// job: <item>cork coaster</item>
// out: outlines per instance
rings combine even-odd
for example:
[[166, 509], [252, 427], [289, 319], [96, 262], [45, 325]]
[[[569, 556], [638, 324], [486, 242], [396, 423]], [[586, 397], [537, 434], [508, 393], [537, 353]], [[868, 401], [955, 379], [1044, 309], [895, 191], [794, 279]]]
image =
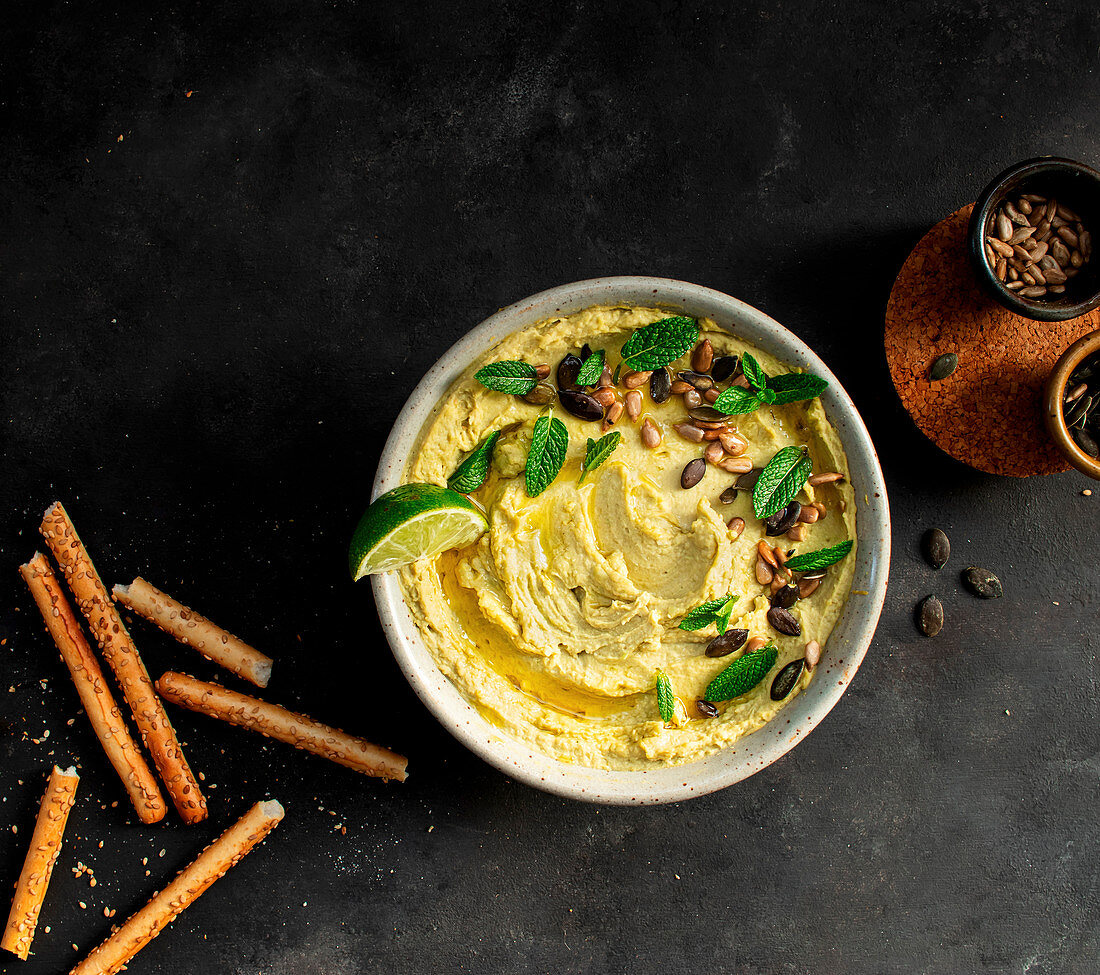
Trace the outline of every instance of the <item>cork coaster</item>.
[[[953, 458], [985, 472], [1020, 477], [1069, 470], [1069, 465], [1055, 447], [1043, 423], [1042, 389], [1058, 358], [1074, 341], [1100, 326], [1100, 308], [1071, 321], [1048, 323], [1031, 321], [1008, 311], [982, 292], [969, 263], [966, 238], [972, 204], [963, 207], [931, 229], [907, 258], [892, 289], [886, 311], [885, 350], [891, 375], [901, 401], [922, 432]], [[955, 373], [937, 383], [928, 379], [929, 370], [937, 356], [954, 351], [960, 360]]]

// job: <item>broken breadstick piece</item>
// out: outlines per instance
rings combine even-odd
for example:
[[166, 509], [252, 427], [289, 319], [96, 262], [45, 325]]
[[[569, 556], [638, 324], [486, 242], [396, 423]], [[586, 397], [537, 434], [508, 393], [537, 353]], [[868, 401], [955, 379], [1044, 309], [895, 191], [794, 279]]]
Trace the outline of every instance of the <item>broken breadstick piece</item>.
[[99, 664], [81, 630], [77, 617], [47, 559], [42, 553], [38, 553], [19, 569], [30, 590], [73, 680], [83, 708], [108, 758], [121, 779], [142, 822], [149, 824], [160, 821], [166, 813], [165, 801], [156, 780], [122, 718]]
[[403, 756], [284, 708], [238, 692], [176, 672], [165, 672], [157, 682], [157, 689], [164, 699], [181, 706], [282, 741], [368, 775], [401, 781], [406, 779], [407, 759]]
[[207, 816], [206, 802], [183, 753], [177, 737], [136, 648], [63, 506], [56, 501], [45, 513], [40, 529], [63, 572], [80, 610], [84, 614], [105, 658], [115, 674], [142, 738], [179, 814], [188, 823], [199, 822]]
[[59, 854], [68, 817], [74, 801], [79, 777], [74, 766], [64, 771], [54, 765], [40, 807], [29, 850], [16, 885], [14, 899], [0, 945], [23, 960], [27, 959], [35, 933], [40, 912], [54, 866]]
[[153, 623], [185, 645], [191, 646], [211, 661], [262, 688], [268, 685], [272, 668], [272, 659], [216, 625], [198, 613], [164, 593], [138, 576], [129, 586], [115, 585], [112, 591], [115, 600]]
[[123, 969], [130, 960], [184, 910], [267, 836], [283, 817], [285, 811], [278, 801], [268, 800], [256, 804], [236, 823], [204, 849], [200, 855], [174, 879], [72, 970], [71, 975], [113, 975]]

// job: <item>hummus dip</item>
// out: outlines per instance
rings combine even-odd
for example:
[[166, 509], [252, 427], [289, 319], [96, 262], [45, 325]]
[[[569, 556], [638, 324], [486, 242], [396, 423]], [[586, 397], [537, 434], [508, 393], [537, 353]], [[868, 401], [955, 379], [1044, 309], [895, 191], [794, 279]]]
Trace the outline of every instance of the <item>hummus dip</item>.
[[[806, 667], [791, 693], [779, 703], [770, 698], [771, 683], [783, 665], [803, 657], [808, 640], [824, 646], [852, 587], [854, 554], [831, 566], [817, 591], [789, 609], [802, 625], [799, 637], [783, 636], [767, 622], [771, 592], [756, 580], [757, 547], [765, 526], [753, 513], [751, 491], [742, 490], [730, 505], [718, 499], [737, 477], [708, 463], [703, 479], [691, 489], [681, 488], [681, 471], [706, 445], [682, 439], [672, 427], [688, 419], [681, 395], [655, 405], [644, 385], [642, 414], [635, 423], [624, 414], [614, 426], [623, 439], [610, 458], [578, 484], [588, 438], [599, 439], [601, 423], [576, 419], [555, 402], [552, 413], [568, 427], [570, 449], [555, 482], [533, 499], [525, 490], [524, 469], [534, 421], [548, 409], [482, 387], [473, 374], [489, 362], [512, 359], [551, 366], [550, 382], [561, 359], [585, 345], [605, 351], [612, 370], [631, 331], [675, 313], [644, 307], [593, 307], [571, 315], [540, 322], [506, 338], [469, 368], [447, 393], [412, 457], [404, 481], [444, 484], [463, 458], [492, 431], [502, 430], [487, 480], [471, 497], [485, 508], [491, 529], [474, 544], [400, 569], [402, 596], [439, 668], [486, 719], [508, 734], [561, 761], [597, 768], [635, 769], [694, 761], [730, 745], [769, 721], [815, 677]], [[845, 479], [818, 487], [804, 486], [797, 500], [824, 502], [828, 515], [805, 529], [805, 541], [769, 537], [769, 544], [808, 553], [856, 538], [854, 498], [839, 437], [817, 399], [766, 407], [735, 418], [737, 432], [750, 443], [745, 455], [761, 468], [784, 446], [806, 446], [816, 473], [839, 472]], [[765, 679], [745, 695], [717, 705], [717, 717], [704, 717], [696, 706], [709, 682], [738, 656], [710, 658], [703, 652], [718, 632], [713, 624], [692, 633], [677, 627], [682, 618], [701, 603], [730, 593], [737, 597], [729, 624], [775, 643], [780, 657]], [[751, 352], [769, 376], [790, 371], [784, 364], [701, 318], [700, 335], [710, 340], [717, 356]], [[658, 714], [655, 673], [666, 672], [677, 698], [674, 720], [667, 723]], [[647, 416], [657, 424], [663, 439], [655, 449], [645, 447], [638, 432]], [[736, 515], [747, 525], [738, 538], [726, 525]], [[668, 367], [674, 372], [690, 368], [690, 353]]]

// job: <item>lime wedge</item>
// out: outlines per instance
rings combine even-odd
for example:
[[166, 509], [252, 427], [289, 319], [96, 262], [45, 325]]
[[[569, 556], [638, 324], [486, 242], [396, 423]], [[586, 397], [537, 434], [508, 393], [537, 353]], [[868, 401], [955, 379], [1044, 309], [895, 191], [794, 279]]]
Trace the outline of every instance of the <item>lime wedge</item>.
[[354, 581], [367, 575], [392, 570], [424, 558], [431, 558], [446, 550], [463, 547], [478, 539], [489, 528], [485, 516], [468, 498], [448, 488], [431, 484], [415, 483], [400, 486], [378, 497], [366, 510], [353, 534], [349, 555], [349, 568]]

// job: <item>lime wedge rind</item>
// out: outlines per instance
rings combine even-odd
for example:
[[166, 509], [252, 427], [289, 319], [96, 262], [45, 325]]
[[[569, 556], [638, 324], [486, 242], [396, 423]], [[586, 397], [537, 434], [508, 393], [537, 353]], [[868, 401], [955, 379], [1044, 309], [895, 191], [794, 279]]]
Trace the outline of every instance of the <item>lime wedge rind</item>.
[[485, 517], [475, 505], [462, 495], [441, 486], [424, 484], [402, 486], [379, 497], [367, 510], [355, 531], [350, 548], [349, 567], [354, 581], [375, 573], [390, 571], [419, 560], [434, 557], [447, 550], [464, 547], [477, 540], [489, 528]]

